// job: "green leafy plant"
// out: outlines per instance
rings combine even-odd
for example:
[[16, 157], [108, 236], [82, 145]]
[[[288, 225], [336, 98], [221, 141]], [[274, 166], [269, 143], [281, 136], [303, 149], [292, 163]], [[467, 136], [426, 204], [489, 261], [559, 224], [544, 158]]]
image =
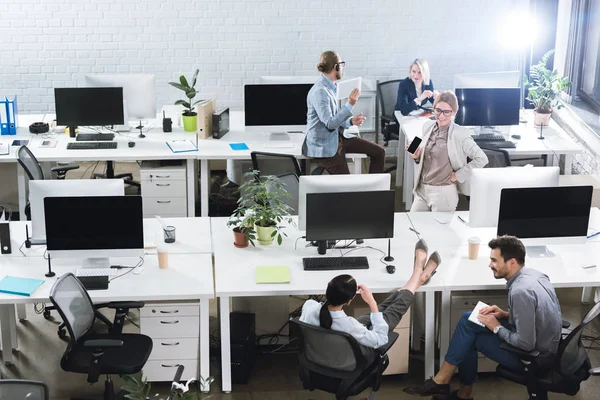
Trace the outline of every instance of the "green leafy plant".
[[276, 238], [278, 244], [281, 245], [283, 239], [282, 235], [288, 237], [282, 229], [286, 227], [280, 224], [286, 222], [290, 225], [295, 226], [290, 214], [292, 209], [284, 200], [291, 197], [284, 183], [274, 175], [260, 176], [259, 171], [255, 170], [244, 174], [245, 181], [240, 187], [240, 193], [242, 193], [238, 201], [238, 209], [251, 210], [251, 217], [256, 226], [265, 227], [275, 227], [271, 237]]
[[254, 210], [245, 207], [239, 206], [234, 212], [228, 221], [227, 224], [228, 227], [233, 227], [233, 230], [244, 234], [249, 242], [254, 246], [255, 246], [254, 240], [256, 239], [256, 232], [254, 229], [255, 218], [254, 217]]
[[197, 114], [194, 110], [194, 106], [204, 100], [200, 100], [192, 103], [193, 98], [199, 93], [195, 88], [199, 71], [197, 68], [193, 75], [190, 86], [188, 81], [183, 74], [180, 77], [180, 82], [169, 82], [169, 86], [170, 85], [184, 92], [188, 100], [178, 100], [173, 104], [178, 105], [182, 105], [185, 109], [183, 115], [188, 116], [196, 116]]
[[555, 50], [553, 49], [544, 54], [540, 62], [532, 67], [530, 71], [531, 81], [525, 75], [524, 79], [525, 87], [528, 90], [527, 99], [533, 103], [537, 112], [541, 114], [547, 114], [551, 113], [553, 107], [560, 109], [564, 106], [559, 100], [559, 93], [571, 85], [570, 81], [566, 78], [560, 76], [556, 70], [549, 70], [547, 67], [548, 60]]
[[[121, 378], [127, 383], [121, 389], [127, 393], [123, 398], [131, 400], [202, 400], [210, 398], [210, 395], [207, 395], [199, 391], [190, 391], [190, 384], [195, 383], [194, 380], [190, 380], [184, 384], [173, 382], [170, 395], [165, 397], [157, 393], [151, 396], [151, 384], [144, 376], [137, 380], [134, 376], [128, 375], [121, 375]], [[202, 389], [209, 386], [214, 380], [213, 376], [206, 379], [200, 378], [199, 385], [193, 385], [198, 386]]]

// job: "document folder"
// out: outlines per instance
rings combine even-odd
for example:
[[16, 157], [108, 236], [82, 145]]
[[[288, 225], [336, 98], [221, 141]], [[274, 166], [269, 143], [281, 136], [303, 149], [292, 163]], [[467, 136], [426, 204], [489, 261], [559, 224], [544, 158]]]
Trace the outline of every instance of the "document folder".
[[5, 276], [0, 282], [0, 293], [4, 293], [25, 296], [29, 297], [36, 289], [45, 282], [42, 280], [34, 279], [17, 277], [9, 276]]

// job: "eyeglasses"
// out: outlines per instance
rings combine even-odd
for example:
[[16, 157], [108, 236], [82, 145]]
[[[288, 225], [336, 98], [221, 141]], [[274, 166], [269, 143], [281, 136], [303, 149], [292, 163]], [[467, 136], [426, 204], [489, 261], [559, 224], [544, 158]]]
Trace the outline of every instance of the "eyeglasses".
[[444, 110], [437, 108], [434, 109], [434, 114], [437, 116], [444, 114], [444, 116], [450, 116], [453, 112], [453, 110]]
[[338, 63], [336, 64], [342, 66], [340, 67], [345, 67], [345, 61], [339, 61], [341, 62]]

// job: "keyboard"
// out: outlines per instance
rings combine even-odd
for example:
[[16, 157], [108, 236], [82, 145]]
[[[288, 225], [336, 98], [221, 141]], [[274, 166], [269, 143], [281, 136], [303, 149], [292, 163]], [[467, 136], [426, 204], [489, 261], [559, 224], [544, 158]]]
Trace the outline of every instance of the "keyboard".
[[304, 271], [321, 271], [338, 270], [361, 269], [369, 269], [368, 259], [362, 255], [357, 257], [319, 257], [303, 258]]
[[85, 150], [88, 149], [117, 149], [117, 142], [107, 142], [71, 142], [67, 143], [67, 149]]
[[98, 276], [115, 276], [118, 274], [118, 270], [114, 268], [80, 268], [76, 270], [75, 275], [79, 277]]
[[484, 134], [482, 135], [472, 135], [472, 138], [477, 142], [499, 141], [505, 141], [505, 139], [503, 135]]
[[110, 141], [114, 139], [115, 135], [112, 133], [96, 133], [92, 134], [88, 133], [79, 133], [78, 135], [77, 133], [76, 141]]

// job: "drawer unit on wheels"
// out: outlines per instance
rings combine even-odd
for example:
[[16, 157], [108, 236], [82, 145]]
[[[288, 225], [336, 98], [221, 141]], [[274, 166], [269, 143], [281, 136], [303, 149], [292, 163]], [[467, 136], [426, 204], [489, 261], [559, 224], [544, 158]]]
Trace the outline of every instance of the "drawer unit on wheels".
[[153, 342], [153, 350], [143, 370], [143, 375], [150, 381], [168, 381], [172, 380], [178, 365], [184, 365], [183, 381], [192, 378], [199, 379], [199, 302], [178, 303], [148, 303], [140, 311], [140, 332], [152, 338]]
[[187, 217], [187, 193], [186, 166], [182, 161], [180, 165], [161, 166], [159, 161], [144, 161], [140, 169], [141, 179], [141, 190], [143, 201], [143, 212], [145, 218], [157, 216], [166, 217]]

